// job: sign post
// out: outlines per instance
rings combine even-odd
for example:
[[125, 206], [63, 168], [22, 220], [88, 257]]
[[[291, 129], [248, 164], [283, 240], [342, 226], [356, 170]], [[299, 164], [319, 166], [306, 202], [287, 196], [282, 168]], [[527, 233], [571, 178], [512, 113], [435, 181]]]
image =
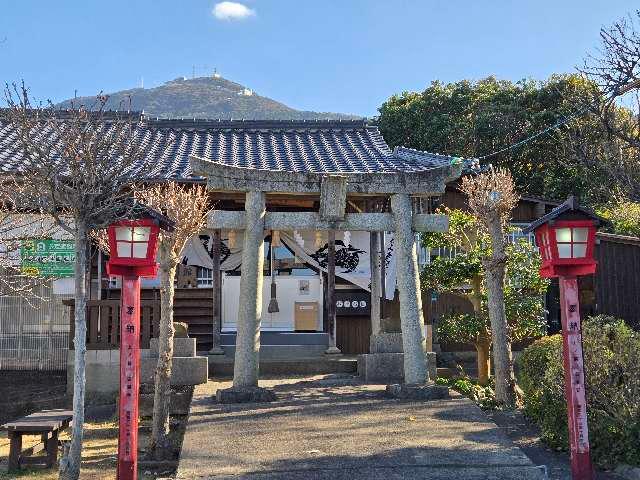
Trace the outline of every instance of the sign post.
[[140, 356], [139, 336], [140, 326], [140, 276], [123, 276], [122, 281], [121, 305], [120, 309], [121, 315], [120, 336], [121, 340], [120, 355], [120, 386], [119, 421], [118, 462], [117, 478], [121, 480], [133, 480], [137, 478], [138, 415]]
[[534, 231], [542, 262], [540, 269], [541, 276], [549, 278], [559, 278], [561, 312], [563, 343], [563, 361], [571, 458], [572, 480], [591, 480], [595, 478], [590, 457], [586, 395], [578, 283], [577, 277], [581, 275], [591, 275], [595, 273], [597, 264], [594, 257], [594, 251], [596, 228], [603, 220], [591, 212], [579, 206], [572, 196], [567, 201], [522, 230], [526, 233]]
[[572, 478], [577, 479], [591, 480], [593, 476], [589, 447], [587, 412], [582, 344], [581, 321], [579, 309], [578, 285], [576, 277], [559, 277], [560, 291], [561, 313], [563, 339], [563, 354], [565, 385], [565, 395], [567, 402]]

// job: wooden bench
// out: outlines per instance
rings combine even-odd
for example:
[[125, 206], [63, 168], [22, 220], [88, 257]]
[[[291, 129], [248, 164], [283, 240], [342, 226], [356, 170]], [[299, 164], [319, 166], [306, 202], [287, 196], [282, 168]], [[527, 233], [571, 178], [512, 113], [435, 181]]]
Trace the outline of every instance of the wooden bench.
[[[9, 471], [19, 470], [22, 465], [44, 465], [49, 468], [53, 467], [57, 461], [59, 433], [69, 427], [73, 417], [71, 410], [48, 410], [35, 413], [5, 424], [1, 426], [0, 430], [7, 430], [10, 441], [10, 449], [8, 465]], [[22, 435], [41, 435], [41, 444], [22, 450]], [[43, 456], [33, 456], [43, 450], [47, 453]]]

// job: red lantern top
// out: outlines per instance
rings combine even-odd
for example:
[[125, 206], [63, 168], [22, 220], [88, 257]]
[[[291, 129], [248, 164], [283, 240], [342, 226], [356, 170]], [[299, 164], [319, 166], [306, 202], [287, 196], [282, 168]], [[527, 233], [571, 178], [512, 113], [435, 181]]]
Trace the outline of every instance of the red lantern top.
[[107, 266], [108, 275], [124, 275], [154, 277], [157, 273], [156, 255], [157, 251], [157, 240], [160, 228], [156, 221], [149, 219], [140, 219], [136, 220], [123, 220], [110, 225], [108, 229], [110, 256]]
[[169, 219], [145, 206], [135, 203], [132, 211], [140, 213], [142, 218], [121, 220], [112, 224], [108, 228], [108, 235], [110, 251], [110, 256], [107, 266], [107, 274], [112, 275], [119, 275], [149, 277], [155, 277], [157, 273], [157, 264], [156, 260], [158, 236], [161, 229], [171, 231], [175, 225]]
[[588, 210], [578, 206], [573, 196], [569, 197], [567, 201], [533, 223], [522, 231], [526, 232], [535, 231], [536, 240], [542, 259], [540, 271], [541, 276], [549, 278], [563, 276], [572, 276], [589, 275], [595, 273], [597, 263], [594, 258], [594, 250], [596, 227], [604, 220]]

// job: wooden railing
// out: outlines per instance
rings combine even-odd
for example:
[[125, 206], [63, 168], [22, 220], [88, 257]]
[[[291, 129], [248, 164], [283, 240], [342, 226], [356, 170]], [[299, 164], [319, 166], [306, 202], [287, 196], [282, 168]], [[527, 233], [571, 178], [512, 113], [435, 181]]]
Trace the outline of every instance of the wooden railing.
[[[113, 299], [109, 300], [92, 300], [87, 302], [87, 350], [101, 350], [118, 349], [120, 342], [120, 300]], [[148, 300], [142, 299], [141, 304], [140, 329], [140, 348], [147, 349], [151, 338], [157, 337], [159, 332], [160, 304], [158, 300]], [[70, 315], [70, 338], [69, 345], [72, 350], [75, 331], [75, 300], [65, 300], [64, 304], [69, 307]]]

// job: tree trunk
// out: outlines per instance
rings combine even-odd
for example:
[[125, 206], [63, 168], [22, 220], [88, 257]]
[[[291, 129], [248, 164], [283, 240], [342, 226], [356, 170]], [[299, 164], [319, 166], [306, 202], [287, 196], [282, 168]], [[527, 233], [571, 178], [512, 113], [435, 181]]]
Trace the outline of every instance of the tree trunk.
[[490, 371], [490, 347], [491, 343], [489, 339], [484, 339], [475, 344], [475, 346], [477, 353], [477, 359], [478, 381], [479, 385], [487, 385], [489, 381]]
[[170, 425], [171, 377], [174, 342], [173, 310], [174, 296], [174, 283], [177, 265], [172, 259], [170, 247], [161, 243], [159, 247], [159, 266], [161, 311], [158, 344], [158, 359], [156, 368], [152, 425], [152, 437], [150, 447], [150, 453], [157, 461], [170, 458], [172, 451], [169, 439]]
[[492, 257], [485, 262], [488, 302], [488, 310], [491, 327], [493, 348], [495, 379], [496, 400], [509, 407], [515, 406], [515, 381], [512, 358], [511, 346], [508, 336], [508, 326], [505, 313], [504, 286], [506, 259], [504, 235], [500, 218], [496, 216], [487, 223], [492, 245]]
[[[480, 385], [488, 385], [491, 370], [490, 351], [491, 340], [487, 336], [479, 339], [475, 346], [477, 353], [477, 359], [478, 381]], [[473, 307], [474, 312], [478, 317], [481, 313], [482, 304], [481, 289], [481, 276], [476, 276], [471, 279], [472, 292], [470, 296], [468, 297]]]
[[75, 248], [76, 262], [74, 267], [75, 299], [74, 370], [73, 405], [73, 421], [71, 435], [71, 441], [65, 456], [60, 462], [59, 480], [77, 480], [80, 474], [84, 419], [85, 381], [86, 332], [87, 272], [87, 250], [88, 242], [86, 225], [81, 219], [75, 219], [76, 223], [75, 239]]

